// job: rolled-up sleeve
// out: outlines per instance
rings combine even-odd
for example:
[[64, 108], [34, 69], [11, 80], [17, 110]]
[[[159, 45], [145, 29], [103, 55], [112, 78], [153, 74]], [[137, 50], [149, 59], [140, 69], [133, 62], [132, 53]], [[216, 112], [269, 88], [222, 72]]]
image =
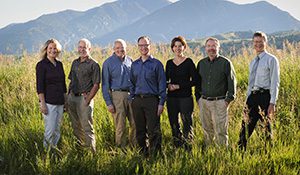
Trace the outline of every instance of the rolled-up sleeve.
[[98, 63], [94, 63], [93, 65], [93, 69], [92, 78], [93, 84], [99, 84], [101, 81], [101, 71], [100, 67]]

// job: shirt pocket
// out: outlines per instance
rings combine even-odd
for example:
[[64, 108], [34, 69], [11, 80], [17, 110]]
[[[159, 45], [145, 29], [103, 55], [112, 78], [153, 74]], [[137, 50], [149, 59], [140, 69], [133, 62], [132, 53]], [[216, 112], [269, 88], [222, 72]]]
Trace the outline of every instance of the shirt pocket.
[[263, 66], [259, 66], [257, 69], [256, 75], [259, 81], [262, 82], [260, 81], [264, 82], [268, 82], [269, 80], [270, 74], [270, 70], [268, 66], [266, 65], [261, 65]]
[[155, 74], [155, 69], [149, 68], [148, 67], [145, 71], [145, 76], [146, 80], [152, 81], [155, 80], [156, 72]]

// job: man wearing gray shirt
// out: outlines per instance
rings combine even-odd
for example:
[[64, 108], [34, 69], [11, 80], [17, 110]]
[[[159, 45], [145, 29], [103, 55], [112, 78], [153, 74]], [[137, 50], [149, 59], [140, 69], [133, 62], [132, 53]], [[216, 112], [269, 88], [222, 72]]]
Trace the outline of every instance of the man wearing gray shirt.
[[[248, 113], [247, 117], [243, 121], [238, 144], [241, 149], [246, 149], [247, 140], [252, 134], [258, 120], [263, 121], [266, 125], [266, 136], [267, 140], [271, 140], [272, 133], [271, 130], [270, 117], [274, 114], [276, 101], [278, 97], [279, 84], [280, 80], [279, 73], [279, 64], [277, 58], [266, 51], [267, 41], [267, 37], [265, 33], [259, 31], [254, 33], [253, 38], [253, 45], [257, 55], [251, 62], [249, 68], [249, 78], [247, 94], [247, 102], [246, 102], [248, 109], [244, 112]], [[260, 108], [264, 114], [265, 115], [261, 115]]]
[[70, 82], [68, 99], [68, 103], [69, 113], [72, 125], [73, 132], [77, 139], [80, 146], [90, 148], [94, 154], [96, 150], [96, 143], [93, 125], [93, 113], [94, 103], [93, 99], [97, 92], [99, 88], [101, 77], [99, 64], [90, 56], [91, 44], [89, 40], [85, 39], [81, 39], [78, 43], [78, 52], [80, 56], [72, 62], [72, 64], [69, 76]]

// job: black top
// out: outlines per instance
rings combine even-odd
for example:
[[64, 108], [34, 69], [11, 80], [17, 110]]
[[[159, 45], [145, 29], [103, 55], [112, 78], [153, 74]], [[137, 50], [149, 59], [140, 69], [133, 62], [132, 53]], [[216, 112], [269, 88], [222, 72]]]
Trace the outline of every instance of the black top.
[[197, 81], [197, 74], [195, 66], [193, 62], [190, 58], [186, 58], [181, 64], [177, 66], [173, 61], [173, 59], [167, 61], [166, 68], [166, 79], [168, 84], [178, 84], [180, 88], [180, 89], [173, 91], [168, 91], [167, 97], [189, 97], [193, 94], [192, 93], [191, 87], [194, 86]]
[[58, 105], [63, 105], [64, 103], [64, 93], [66, 93], [65, 75], [64, 72], [62, 63], [60, 61], [56, 60], [56, 66], [55, 66], [51, 63], [49, 59], [46, 58], [37, 63], [36, 68], [36, 80], [37, 92], [38, 94], [43, 93], [44, 93], [45, 97], [45, 102], [49, 104]]

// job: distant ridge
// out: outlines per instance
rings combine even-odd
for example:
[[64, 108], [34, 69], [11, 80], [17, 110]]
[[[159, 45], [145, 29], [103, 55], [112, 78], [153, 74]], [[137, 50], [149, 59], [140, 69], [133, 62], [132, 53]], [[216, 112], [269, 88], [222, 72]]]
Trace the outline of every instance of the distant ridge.
[[25, 50], [28, 52], [35, 52], [39, 50], [42, 44], [49, 38], [56, 38], [62, 43], [65, 49], [73, 49], [79, 39], [85, 37], [92, 40], [93, 44], [104, 46], [112, 42], [117, 38], [123, 38], [130, 42], [135, 42], [138, 36], [143, 35], [149, 35], [153, 42], [169, 42], [174, 36], [183, 35], [188, 39], [201, 38], [208, 36], [215, 35], [232, 31], [252, 31], [261, 30], [269, 33], [294, 30], [300, 30], [300, 22], [294, 18], [288, 13], [277, 8], [269, 3], [262, 1], [250, 4], [239, 5], [225, 0], [182, 0], [172, 3], [167, 0], [121, 0], [110, 3], [107, 3], [101, 6], [82, 12], [68, 10], [52, 14], [44, 15], [34, 20], [20, 24], [13, 24], [1, 29], [0, 30], [0, 54], [20, 54]]

